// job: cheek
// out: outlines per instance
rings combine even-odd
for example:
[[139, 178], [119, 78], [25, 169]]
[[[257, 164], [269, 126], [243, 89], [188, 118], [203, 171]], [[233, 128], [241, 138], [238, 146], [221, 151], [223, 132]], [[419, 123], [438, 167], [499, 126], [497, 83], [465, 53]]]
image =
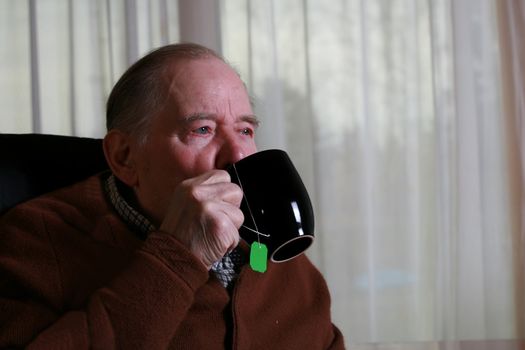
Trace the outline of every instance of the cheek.
[[148, 182], [149, 186], [153, 188], [164, 187], [168, 185], [173, 177], [174, 169], [177, 169], [178, 165], [174, 161], [173, 155], [165, 148], [158, 147], [157, 149], [150, 148], [143, 158], [141, 160], [141, 172], [144, 179]]
[[249, 142], [248, 148], [248, 152], [245, 153], [247, 153], [246, 156], [250, 155], [257, 152], [257, 147], [254, 139], [251, 139]]
[[214, 165], [212, 153], [202, 152], [197, 153], [199, 154], [193, 154], [189, 155], [185, 158], [183, 162], [184, 172], [186, 178], [195, 177], [200, 175], [213, 169], [214, 169]]
[[199, 175], [212, 169], [213, 165], [212, 158], [209, 152], [195, 152], [192, 150], [182, 150], [182, 151], [170, 153], [163, 163], [161, 169], [166, 175], [171, 176], [172, 180], [177, 184], [182, 181]]
[[216, 151], [208, 147], [196, 150], [188, 147], [179, 146], [175, 146], [158, 148], [149, 152], [150, 156], [148, 159], [144, 159], [144, 173], [151, 185], [158, 189], [163, 186], [165, 190], [174, 189], [179, 183], [189, 178], [192, 178], [214, 169]]

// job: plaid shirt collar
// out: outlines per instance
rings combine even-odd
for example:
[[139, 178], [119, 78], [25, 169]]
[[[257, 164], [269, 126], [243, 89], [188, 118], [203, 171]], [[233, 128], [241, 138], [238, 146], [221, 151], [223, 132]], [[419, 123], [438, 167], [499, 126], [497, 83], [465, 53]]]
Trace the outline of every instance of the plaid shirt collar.
[[118, 181], [112, 173], [107, 179], [105, 183], [105, 189], [110, 201], [122, 220], [128, 224], [132, 229], [140, 233], [140, 234], [144, 239], [149, 233], [157, 228], [152, 224], [150, 220], [130, 205], [125, 199], [121, 193], [122, 189], [122, 185]]

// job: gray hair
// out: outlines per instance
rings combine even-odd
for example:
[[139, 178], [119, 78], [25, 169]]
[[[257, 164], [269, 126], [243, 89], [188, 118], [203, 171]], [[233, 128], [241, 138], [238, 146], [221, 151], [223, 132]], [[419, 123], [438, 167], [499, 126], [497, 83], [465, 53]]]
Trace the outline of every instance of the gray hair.
[[164, 46], [152, 51], [129, 67], [113, 88], [107, 101], [106, 114], [106, 126], [108, 131], [114, 129], [133, 134], [142, 144], [146, 141], [153, 116], [161, 110], [170, 92], [164, 84], [163, 76], [172, 63], [178, 60], [193, 60], [211, 58], [217, 58], [226, 63], [224, 59], [213, 50], [194, 43], [181, 43]]

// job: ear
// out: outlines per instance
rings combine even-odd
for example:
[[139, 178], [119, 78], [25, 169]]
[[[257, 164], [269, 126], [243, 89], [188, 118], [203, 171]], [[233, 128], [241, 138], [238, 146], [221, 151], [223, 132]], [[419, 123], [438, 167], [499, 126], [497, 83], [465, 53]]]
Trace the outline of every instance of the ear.
[[114, 175], [127, 185], [133, 187], [137, 185], [138, 181], [138, 176], [134, 161], [133, 160], [133, 150], [134, 150], [132, 138], [127, 134], [118, 130], [110, 130], [103, 139], [103, 148], [106, 159]]

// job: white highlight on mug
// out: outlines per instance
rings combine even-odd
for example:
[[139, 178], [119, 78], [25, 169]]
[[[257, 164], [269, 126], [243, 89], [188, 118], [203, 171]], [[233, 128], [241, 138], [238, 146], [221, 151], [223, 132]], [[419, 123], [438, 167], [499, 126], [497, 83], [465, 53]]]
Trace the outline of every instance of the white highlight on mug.
[[[299, 204], [295, 201], [292, 201], [291, 203], [294, 215], [297, 223], [300, 224], [302, 223], [300, 211], [298, 205]], [[303, 236], [304, 234], [302, 227], [299, 227], [298, 230], [300, 235]]]

